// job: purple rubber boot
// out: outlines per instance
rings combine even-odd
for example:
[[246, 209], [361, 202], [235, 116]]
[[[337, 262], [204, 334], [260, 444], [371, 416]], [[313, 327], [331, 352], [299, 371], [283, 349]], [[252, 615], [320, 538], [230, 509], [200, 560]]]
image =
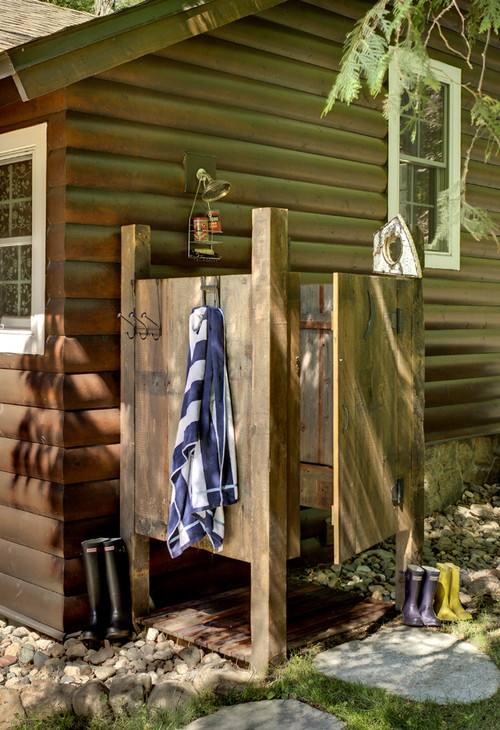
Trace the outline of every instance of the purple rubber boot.
[[423, 568], [411, 564], [407, 566], [405, 577], [405, 600], [402, 611], [403, 621], [404, 625], [416, 627], [424, 625], [419, 609], [419, 601], [424, 573]]
[[419, 608], [420, 614], [424, 625], [430, 627], [440, 627], [442, 624], [435, 614], [433, 606], [440, 572], [437, 568], [427, 566], [423, 566], [424, 573]]

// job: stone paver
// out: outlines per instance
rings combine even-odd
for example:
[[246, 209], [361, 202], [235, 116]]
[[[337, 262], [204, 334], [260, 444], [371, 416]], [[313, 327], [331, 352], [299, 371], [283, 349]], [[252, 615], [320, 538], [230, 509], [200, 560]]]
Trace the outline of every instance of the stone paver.
[[374, 635], [362, 641], [352, 641], [318, 654], [315, 660], [315, 667], [323, 674], [343, 680], [383, 689], [416, 701], [428, 700], [441, 704], [474, 702], [491, 697], [500, 688], [500, 672], [489, 658], [470, 643], [458, 640], [453, 636], [443, 633], [402, 626], [384, 628]]
[[341, 730], [347, 726], [332, 715], [314, 708], [297, 700], [265, 700], [265, 701], [245, 703], [223, 708], [212, 715], [198, 719], [186, 726], [184, 730], [249, 730], [276, 730], [281, 727], [290, 730]]

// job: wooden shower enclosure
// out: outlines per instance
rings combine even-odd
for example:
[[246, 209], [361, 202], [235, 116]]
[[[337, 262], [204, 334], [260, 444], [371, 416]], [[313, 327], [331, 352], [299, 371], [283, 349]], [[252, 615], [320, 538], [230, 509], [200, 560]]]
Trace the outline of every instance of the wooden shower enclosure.
[[[156, 624], [176, 638], [217, 649], [218, 628], [234, 634], [226, 653], [263, 671], [287, 652], [287, 626], [290, 646], [307, 641], [307, 633], [299, 625], [307, 620], [302, 593], [289, 589], [287, 618], [287, 560], [300, 556], [300, 506], [328, 508], [333, 529], [332, 562], [339, 563], [390, 536], [396, 534], [397, 568], [419, 559], [423, 530], [423, 329], [421, 280], [336, 273], [311, 283], [289, 272], [287, 210], [269, 208], [253, 210], [252, 274], [150, 279], [150, 233], [147, 226], [127, 226], [122, 229], [121, 422], [121, 532], [129, 548], [133, 616], [154, 623], [155, 618], [146, 619], [149, 609], [149, 540], [165, 540], [170, 498], [169, 469], [184, 387], [188, 338], [187, 323], [190, 312], [217, 289], [226, 324], [226, 348], [234, 414], [240, 502], [226, 509], [226, 538], [221, 555], [250, 565], [250, 590], [210, 598], [223, 620], [219, 626], [208, 603], [201, 601], [174, 608]], [[322, 588], [312, 599], [327, 606], [333, 623], [336, 609], [346, 612], [345, 602], [334, 603]], [[249, 604], [235, 620], [236, 603], [247, 600]], [[385, 608], [371, 604], [370, 610], [383, 614]], [[397, 586], [398, 600], [402, 590], [401, 578]], [[297, 638], [289, 638], [292, 623]], [[193, 628], [202, 615], [201, 626]]]

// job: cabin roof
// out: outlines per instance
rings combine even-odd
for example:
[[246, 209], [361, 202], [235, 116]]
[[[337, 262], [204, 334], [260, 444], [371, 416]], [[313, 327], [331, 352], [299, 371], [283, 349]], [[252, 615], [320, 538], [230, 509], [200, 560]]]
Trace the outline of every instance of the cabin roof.
[[1, 20], [0, 33], [0, 51], [4, 51], [27, 43], [35, 39], [47, 36], [63, 29], [89, 20], [94, 17], [89, 13], [65, 8], [38, 0], [0, 0], [0, 16]]
[[[41, 36], [21, 43], [0, 53], [0, 98], [3, 83], [12, 85], [14, 81], [19, 98], [26, 101], [51, 92], [124, 63], [195, 36], [209, 31], [284, 2], [284, 0], [148, 0], [140, 4], [106, 16], [96, 17], [85, 14], [87, 19], [47, 35], [42, 32]], [[13, 0], [17, 5], [47, 5], [36, 0]], [[9, 4], [11, 0], [0, 0], [0, 6]]]

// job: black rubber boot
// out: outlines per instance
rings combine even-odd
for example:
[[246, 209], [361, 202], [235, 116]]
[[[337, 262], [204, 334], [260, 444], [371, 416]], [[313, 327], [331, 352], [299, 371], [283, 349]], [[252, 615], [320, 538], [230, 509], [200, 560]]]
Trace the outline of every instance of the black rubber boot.
[[408, 565], [405, 577], [405, 602], [402, 609], [403, 623], [409, 626], [423, 626], [423, 621], [419, 611], [419, 601], [424, 571], [422, 568], [416, 565]]
[[89, 624], [82, 634], [82, 641], [92, 646], [98, 645], [104, 636], [109, 613], [109, 603], [107, 597], [107, 588], [106, 583], [103, 546], [108, 538], [95, 538], [81, 542], [88, 597], [90, 606]]
[[110, 603], [110, 615], [105, 637], [111, 641], [120, 641], [128, 639], [131, 633], [131, 616], [130, 585], [128, 559], [125, 543], [122, 538], [111, 538], [104, 543], [104, 554], [108, 591]]
[[425, 573], [423, 578], [421, 596], [419, 606], [420, 615], [425, 626], [434, 627], [440, 627], [442, 624], [435, 614], [433, 606], [440, 572], [437, 568], [427, 566], [423, 566]]

